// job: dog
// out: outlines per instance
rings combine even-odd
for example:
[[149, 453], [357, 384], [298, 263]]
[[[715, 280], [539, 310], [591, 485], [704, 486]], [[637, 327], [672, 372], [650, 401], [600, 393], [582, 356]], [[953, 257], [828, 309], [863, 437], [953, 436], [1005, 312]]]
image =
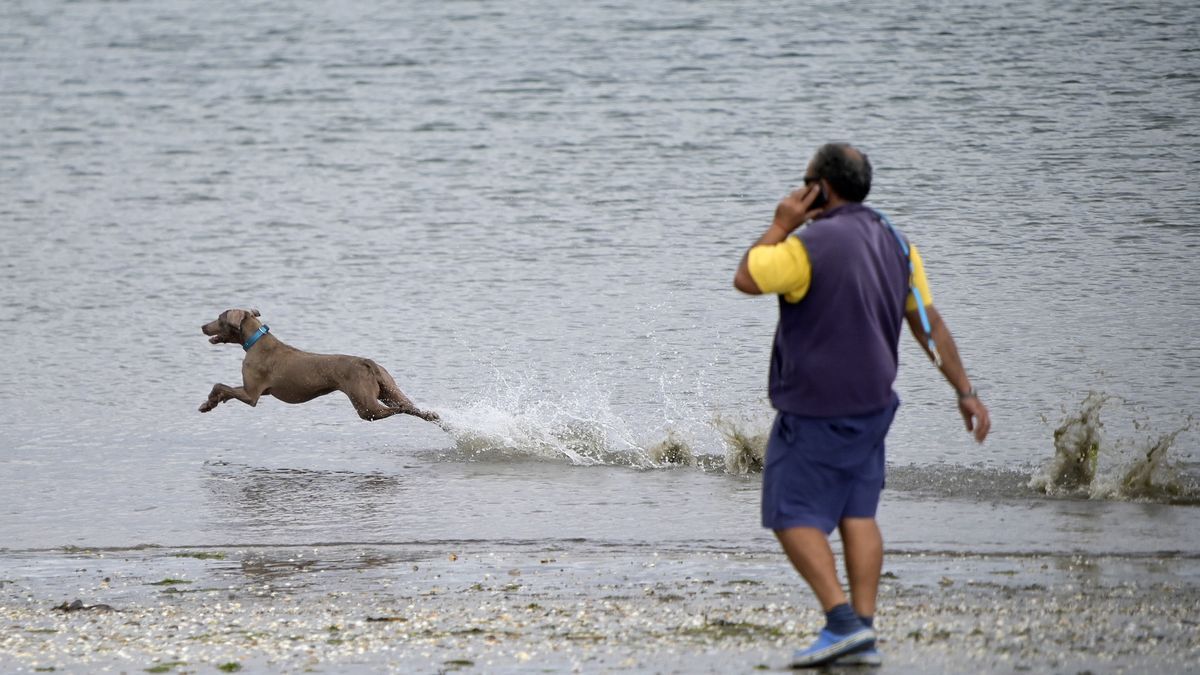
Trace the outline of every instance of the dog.
[[235, 388], [221, 383], [215, 384], [199, 412], [208, 412], [227, 400], [236, 399], [254, 407], [262, 395], [270, 395], [286, 403], [297, 405], [338, 390], [348, 396], [359, 416], [364, 420], [373, 421], [404, 413], [437, 423], [441, 420], [436, 413], [420, 410], [398, 387], [391, 375], [373, 360], [355, 356], [316, 354], [299, 350], [284, 343], [269, 332], [269, 327], [261, 322], [259, 310], [228, 309], [213, 321], [202, 326], [202, 331], [212, 344], [231, 343], [242, 345], [246, 353], [242, 366], [243, 385]]

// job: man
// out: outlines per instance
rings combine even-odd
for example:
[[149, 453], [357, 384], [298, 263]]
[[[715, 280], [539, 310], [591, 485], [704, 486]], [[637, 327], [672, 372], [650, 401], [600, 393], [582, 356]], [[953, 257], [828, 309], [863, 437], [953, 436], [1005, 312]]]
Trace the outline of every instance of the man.
[[[988, 411], [972, 387], [945, 322], [934, 307], [919, 254], [883, 215], [862, 204], [870, 189], [872, 167], [866, 155], [846, 143], [821, 146], [808, 165], [803, 187], [787, 196], [778, 204], [772, 225], [740, 261], [733, 285], [745, 294], [778, 294], [780, 312], [771, 361], [768, 393], [778, 413], [769, 438], [763, 478], [762, 525], [774, 531], [786, 555], [817, 596], [828, 621], [813, 645], [793, 654], [793, 668], [834, 662], [879, 665], [883, 659], [875, 648], [874, 615], [884, 544], [874, 517], [884, 482], [884, 440], [900, 401], [892, 389], [898, 367], [898, 342], [903, 320], [957, 392], [958, 406], [968, 429], [981, 444], [991, 428]], [[836, 528], [840, 530], [850, 590], [850, 603], [840, 584], [828, 535]]]

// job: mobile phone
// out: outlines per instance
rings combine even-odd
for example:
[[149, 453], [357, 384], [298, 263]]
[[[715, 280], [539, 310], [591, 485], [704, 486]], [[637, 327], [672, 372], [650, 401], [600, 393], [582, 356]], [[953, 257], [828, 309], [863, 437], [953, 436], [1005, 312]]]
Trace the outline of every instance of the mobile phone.
[[828, 196], [823, 183], [818, 183], [819, 192], [813, 201], [809, 208], [814, 209], [819, 209], [825, 207], [828, 202]]

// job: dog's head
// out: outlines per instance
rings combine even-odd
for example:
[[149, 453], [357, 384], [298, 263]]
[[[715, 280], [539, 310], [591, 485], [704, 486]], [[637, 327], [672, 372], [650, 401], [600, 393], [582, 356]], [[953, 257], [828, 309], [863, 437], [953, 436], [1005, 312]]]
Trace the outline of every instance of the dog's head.
[[215, 320], [202, 326], [202, 332], [206, 335], [211, 336], [209, 341], [213, 344], [228, 343], [240, 344], [244, 342], [244, 336], [243, 325], [249, 320], [260, 316], [258, 309], [229, 309], [224, 312]]

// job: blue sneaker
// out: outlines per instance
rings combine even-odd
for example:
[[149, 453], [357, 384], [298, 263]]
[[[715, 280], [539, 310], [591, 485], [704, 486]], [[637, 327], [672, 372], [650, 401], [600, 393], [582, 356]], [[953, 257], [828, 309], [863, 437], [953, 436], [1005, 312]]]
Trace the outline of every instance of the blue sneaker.
[[789, 666], [793, 668], [802, 668], [823, 665], [866, 646], [873, 646], [876, 636], [873, 630], [865, 627], [848, 634], [835, 634], [826, 629], [821, 631], [816, 641], [809, 648], [795, 651]]
[[883, 661], [881, 653], [877, 649], [873, 643], [871, 645], [846, 654], [836, 659], [835, 664], [840, 665], [881, 666]]

